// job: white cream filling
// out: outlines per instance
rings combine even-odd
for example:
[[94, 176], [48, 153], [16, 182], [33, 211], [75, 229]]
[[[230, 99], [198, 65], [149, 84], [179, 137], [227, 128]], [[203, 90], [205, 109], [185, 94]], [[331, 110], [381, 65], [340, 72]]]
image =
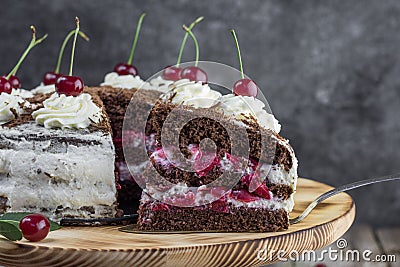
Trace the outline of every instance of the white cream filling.
[[260, 199], [248, 202], [244, 202], [236, 200], [232, 198], [228, 198], [228, 202], [233, 204], [236, 207], [257, 208], [274, 210], [283, 209], [288, 212], [292, 212], [294, 205], [294, 201], [293, 194], [289, 199], [285, 200], [280, 200], [276, 198], [273, 198], [269, 200], [261, 198]]
[[[93, 133], [86, 131], [79, 132], [75, 130], [49, 130], [32, 123], [9, 129], [0, 127], [0, 146], [5, 146], [0, 151], [0, 196], [8, 198], [9, 212], [36, 212], [43, 213], [56, 221], [65, 216], [76, 216], [86, 218], [97, 218], [107, 216], [114, 216], [116, 212], [116, 192], [114, 170], [114, 149], [111, 136], [99, 132]], [[72, 145], [65, 142], [61, 138], [84, 140], [87, 144]], [[60, 142], [50, 140], [49, 136], [57, 136]], [[93, 207], [94, 212], [86, 211], [83, 207]], [[31, 140], [29, 137], [37, 137], [38, 140]], [[62, 206], [61, 213], [55, 212]]]

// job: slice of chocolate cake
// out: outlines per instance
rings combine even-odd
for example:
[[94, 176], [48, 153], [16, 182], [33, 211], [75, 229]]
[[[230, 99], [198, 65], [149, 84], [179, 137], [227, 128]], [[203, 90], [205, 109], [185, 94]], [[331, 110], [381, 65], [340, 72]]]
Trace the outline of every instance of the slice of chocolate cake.
[[0, 105], [7, 104], [0, 114], [1, 121], [0, 132], [0, 212], [36, 212], [45, 214], [50, 218], [57, 221], [69, 217], [92, 218], [115, 217], [118, 212], [117, 207], [115, 177], [114, 172], [114, 148], [111, 135], [111, 128], [101, 100], [95, 91], [85, 87], [85, 92], [77, 97], [61, 95], [56, 93], [44, 94], [38, 94], [31, 98], [23, 99], [16, 95], [1, 93], [0, 100]]
[[[152, 107], [146, 122], [143, 124], [134, 118], [137, 110], [135, 105], [130, 105], [127, 110], [124, 128], [124, 133], [133, 131], [141, 125], [145, 125], [145, 145], [150, 161], [140, 179], [136, 180], [144, 190], [141, 199], [138, 224], [140, 231], [276, 231], [288, 228], [289, 214], [295, 204], [293, 199], [297, 180], [297, 160], [288, 141], [279, 136], [280, 125], [273, 116], [263, 109], [264, 103], [254, 98], [230, 95], [222, 96], [207, 85], [181, 80], [169, 86], [170, 91]], [[208, 147], [203, 141], [208, 139], [214, 145]], [[128, 163], [130, 168], [131, 154], [128, 150]], [[191, 163], [192, 168], [185, 166], [187, 162]], [[130, 148], [129, 144], [125, 144], [124, 148]]]

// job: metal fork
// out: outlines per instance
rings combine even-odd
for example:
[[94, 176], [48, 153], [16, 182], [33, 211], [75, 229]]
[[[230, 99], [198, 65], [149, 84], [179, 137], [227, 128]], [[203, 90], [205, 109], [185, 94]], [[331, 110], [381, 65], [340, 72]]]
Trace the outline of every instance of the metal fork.
[[300, 215], [295, 218], [289, 220], [290, 224], [294, 224], [298, 223], [308, 216], [313, 209], [320, 203], [328, 198], [329, 198], [337, 194], [351, 190], [357, 188], [377, 183], [385, 182], [389, 181], [398, 180], [400, 179], [400, 173], [396, 174], [375, 178], [360, 181], [340, 186], [325, 193], [316, 198], [313, 202], [311, 202], [307, 208], [303, 211], [301, 215]]

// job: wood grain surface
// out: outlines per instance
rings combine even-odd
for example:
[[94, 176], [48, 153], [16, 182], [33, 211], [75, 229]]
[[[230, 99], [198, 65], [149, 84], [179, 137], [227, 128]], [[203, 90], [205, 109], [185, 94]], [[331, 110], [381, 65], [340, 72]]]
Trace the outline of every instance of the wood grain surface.
[[[137, 234], [120, 232], [116, 226], [96, 227], [65, 227], [60, 230], [53, 232], [43, 241], [36, 243], [26, 241], [12, 242], [0, 237], [0, 265], [9, 266], [156, 266], [259, 266], [277, 261], [277, 256], [263, 260], [258, 259], [257, 254], [261, 249], [276, 250], [284, 250], [287, 254], [294, 250], [300, 252], [307, 249], [316, 249], [329, 245], [343, 235], [353, 223], [355, 215], [355, 206], [349, 194], [342, 193], [324, 201], [302, 222], [290, 226], [289, 230], [273, 233], [200, 233], [184, 234]], [[333, 188], [329, 186], [309, 179], [299, 179], [295, 201], [295, 209], [290, 216], [295, 217], [314, 199], [321, 194]]]

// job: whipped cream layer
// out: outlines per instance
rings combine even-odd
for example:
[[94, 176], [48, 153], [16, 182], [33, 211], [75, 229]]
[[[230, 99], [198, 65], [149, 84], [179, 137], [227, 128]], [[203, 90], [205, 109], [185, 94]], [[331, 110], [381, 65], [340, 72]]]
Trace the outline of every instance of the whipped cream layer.
[[0, 94], [0, 125], [4, 124], [14, 119], [19, 115], [23, 113], [23, 109], [22, 106], [26, 106], [29, 105], [29, 102], [25, 101], [21, 95], [20, 96], [21, 90], [17, 90], [13, 89], [11, 93], [12, 94], [4, 93], [4, 92]]
[[229, 94], [223, 96], [219, 99], [221, 104], [220, 108], [223, 110], [226, 115], [232, 115], [238, 119], [246, 119], [246, 116], [250, 115], [254, 117], [260, 125], [267, 129], [271, 129], [278, 133], [280, 132], [281, 126], [276, 118], [265, 110], [265, 104], [257, 98], [248, 96], [238, 96], [233, 94]]
[[193, 82], [187, 79], [182, 79], [175, 82], [169, 86], [169, 91], [164, 98], [171, 99], [172, 103], [178, 104], [182, 104], [199, 108], [208, 108], [215, 105], [218, 99], [222, 96], [221, 93], [211, 89], [208, 84], [202, 84], [202, 82]]
[[20, 88], [21, 89], [13, 89], [15, 95], [17, 95], [23, 98], [30, 98], [34, 96], [32, 92], [28, 90]]
[[43, 82], [38, 85], [38, 86], [31, 90], [31, 93], [36, 94], [44, 94], [51, 93], [56, 91], [55, 84], [46, 85], [45, 86]]
[[56, 221], [66, 217], [94, 218], [115, 217], [117, 207], [114, 167], [115, 152], [110, 133], [105, 136], [104, 132], [91, 132], [87, 129], [78, 130], [74, 129], [47, 129], [33, 122], [10, 128], [0, 128], [0, 179], [1, 183], [0, 190], [0, 196], [6, 200], [6, 212], [18, 212], [41, 213]]
[[100, 84], [102, 85], [100, 86], [110, 86], [116, 88], [131, 89], [135, 88], [146, 89], [153, 89], [153, 87], [148, 83], [142, 80], [139, 75], [135, 76], [131, 75], [119, 75], [114, 72], [112, 72], [105, 75], [104, 82]]
[[164, 93], [168, 93], [170, 91], [170, 87], [174, 82], [175, 81], [167, 80], [164, 79], [160, 76], [157, 77], [153, 79], [149, 82], [153, 89]]
[[43, 103], [44, 107], [32, 113], [32, 115], [38, 124], [42, 125], [46, 128], [59, 128], [63, 129], [68, 128], [74, 128], [78, 129], [87, 128], [92, 123], [98, 123], [103, 119], [101, 109], [93, 103], [91, 95], [84, 93], [78, 96], [67, 96], [63, 94], [54, 93], [50, 98], [46, 99]]

